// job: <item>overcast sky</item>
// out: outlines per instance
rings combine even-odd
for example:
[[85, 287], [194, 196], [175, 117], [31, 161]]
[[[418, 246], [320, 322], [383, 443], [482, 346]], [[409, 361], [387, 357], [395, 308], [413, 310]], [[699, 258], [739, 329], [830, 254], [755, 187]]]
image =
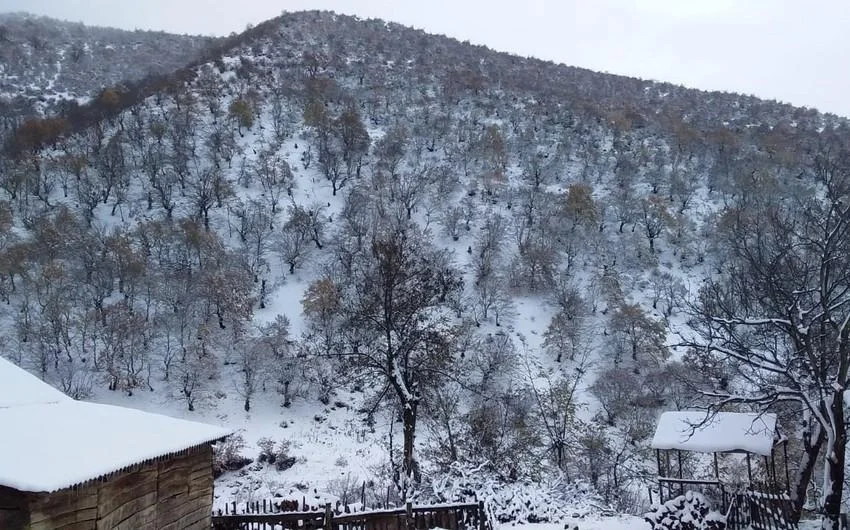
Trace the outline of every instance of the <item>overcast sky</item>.
[[226, 35], [280, 14], [283, 10], [324, 9], [367, 17], [383, 18], [501, 50], [614, 73], [678, 83], [697, 88], [731, 90], [850, 116], [850, 0], [385, 0], [0, 0], [0, 11], [27, 11], [89, 24], [188, 33]]

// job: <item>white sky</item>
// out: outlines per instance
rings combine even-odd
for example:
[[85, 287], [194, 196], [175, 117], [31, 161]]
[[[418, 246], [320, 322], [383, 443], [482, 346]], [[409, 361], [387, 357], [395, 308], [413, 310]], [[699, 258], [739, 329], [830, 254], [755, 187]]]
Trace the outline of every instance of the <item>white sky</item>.
[[704, 89], [732, 90], [850, 116], [850, 68], [846, 67], [850, 49], [850, 0], [523, 0], [519, 1], [491, 0], [0, 0], [0, 11], [26, 11], [85, 23], [133, 29], [159, 29], [171, 32], [226, 35], [280, 14], [283, 10], [322, 9], [390, 20], [501, 50], [602, 71], [673, 82]]

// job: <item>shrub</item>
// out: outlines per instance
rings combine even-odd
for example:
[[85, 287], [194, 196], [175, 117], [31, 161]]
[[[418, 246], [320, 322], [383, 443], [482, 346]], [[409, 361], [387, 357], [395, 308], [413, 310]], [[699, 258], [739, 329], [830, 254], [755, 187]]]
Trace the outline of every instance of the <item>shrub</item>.
[[228, 437], [224, 440], [214, 445], [213, 476], [216, 478], [225, 472], [237, 470], [251, 463], [253, 460], [244, 456], [240, 453], [245, 447], [245, 443], [243, 437], [237, 433]]
[[581, 517], [592, 512], [599, 513], [601, 501], [587, 484], [571, 482], [558, 473], [553, 473], [540, 481], [523, 480], [507, 481], [486, 470], [484, 465], [473, 467], [455, 462], [446, 471], [430, 474], [417, 493], [414, 501], [423, 504], [464, 503], [481, 500], [485, 502], [491, 522], [505, 524], [547, 523], [559, 524], [569, 517]]
[[652, 530], [721, 530], [726, 527], [725, 518], [717, 512], [712, 510], [709, 501], [700, 493], [689, 491], [683, 495], [670, 500], [660, 505], [655, 505], [651, 511], [644, 515], [644, 519], [652, 525]]
[[275, 460], [275, 453], [274, 448], [275, 442], [269, 438], [264, 437], [259, 439], [257, 443], [258, 447], [260, 448], [260, 452], [258, 457], [258, 461], [262, 463], [268, 462], [273, 464]]
[[343, 477], [330, 480], [327, 484], [327, 492], [338, 499], [340, 504], [347, 506], [358, 501], [364, 492], [363, 488], [363, 482], [357, 477], [347, 474]]
[[257, 444], [260, 448], [260, 453], [257, 460], [262, 463], [268, 463], [274, 465], [279, 472], [290, 468], [296, 463], [296, 458], [289, 455], [290, 444], [289, 441], [283, 440], [276, 445], [274, 441], [265, 437], [258, 440]]

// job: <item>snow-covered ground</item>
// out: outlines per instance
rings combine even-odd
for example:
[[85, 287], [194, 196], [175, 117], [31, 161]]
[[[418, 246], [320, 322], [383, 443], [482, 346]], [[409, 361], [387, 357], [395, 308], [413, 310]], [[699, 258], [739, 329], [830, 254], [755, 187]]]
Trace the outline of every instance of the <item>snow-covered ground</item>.
[[646, 529], [650, 528], [648, 523], [642, 519], [637, 517], [625, 515], [611, 517], [590, 517], [578, 519], [570, 518], [566, 520], [562, 524], [540, 523], [533, 524], [501, 525], [497, 527], [501, 530], [515, 529], [516, 530], [633, 530]]
[[[539, 523], [539, 524], [501, 525], [497, 527], [501, 530], [513, 529], [518, 530], [632, 530], [649, 529], [650, 525], [642, 519], [634, 516], [623, 515], [619, 516], [577, 519], [568, 519], [562, 524]], [[799, 530], [815, 530], [820, 528], [820, 521], [816, 520], [800, 521]]]
[[349, 406], [360, 402], [359, 396], [339, 394], [327, 407], [318, 408], [315, 403], [296, 400], [286, 409], [275, 399], [257, 399], [250, 412], [244, 412], [242, 398], [235, 393], [222, 390], [192, 412], [187, 411], [184, 403], [156, 392], [140, 391], [131, 396], [118, 392], [99, 392], [91, 399], [96, 402], [121, 405], [180, 418], [207, 422], [227, 427], [243, 437], [245, 442], [244, 455], [256, 460], [260, 450], [256, 442], [262, 438], [290, 442], [290, 455], [298, 459], [293, 467], [280, 473], [273, 466], [251, 465], [246, 470], [227, 473], [218, 479], [215, 490], [216, 507], [231, 501], [243, 502], [282, 497], [317, 504], [337, 500], [329, 490], [346, 481], [359, 488], [364, 481], [375, 479], [377, 468], [385, 461], [387, 453], [382, 442], [386, 435], [386, 426], [376, 424], [373, 432]]

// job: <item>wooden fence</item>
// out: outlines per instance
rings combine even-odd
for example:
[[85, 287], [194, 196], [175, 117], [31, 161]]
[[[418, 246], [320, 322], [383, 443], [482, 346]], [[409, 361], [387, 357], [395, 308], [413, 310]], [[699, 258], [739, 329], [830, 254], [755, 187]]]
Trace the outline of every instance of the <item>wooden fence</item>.
[[219, 510], [212, 518], [214, 530], [429, 530], [433, 528], [443, 528], [449, 530], [491, 530], [485, 511], [483, 502], [464, 504], [413, 507], [409, 502], [405, 508], [347, 513], [343, 511], [335, 511], [329, 503], [321, 510], [293, 512], [280, 510], [273, 502], [265, 503], [254, 502], [246, 504], [243, 513], [233, 513], [236, 509]]
[[762, 492], [746, 490], [734, 494], [727, 513], [726, 526], [727, 530], [792, 530], [797, 528], [791, 517], [792, 506], [790, 497], [785, 492]]

